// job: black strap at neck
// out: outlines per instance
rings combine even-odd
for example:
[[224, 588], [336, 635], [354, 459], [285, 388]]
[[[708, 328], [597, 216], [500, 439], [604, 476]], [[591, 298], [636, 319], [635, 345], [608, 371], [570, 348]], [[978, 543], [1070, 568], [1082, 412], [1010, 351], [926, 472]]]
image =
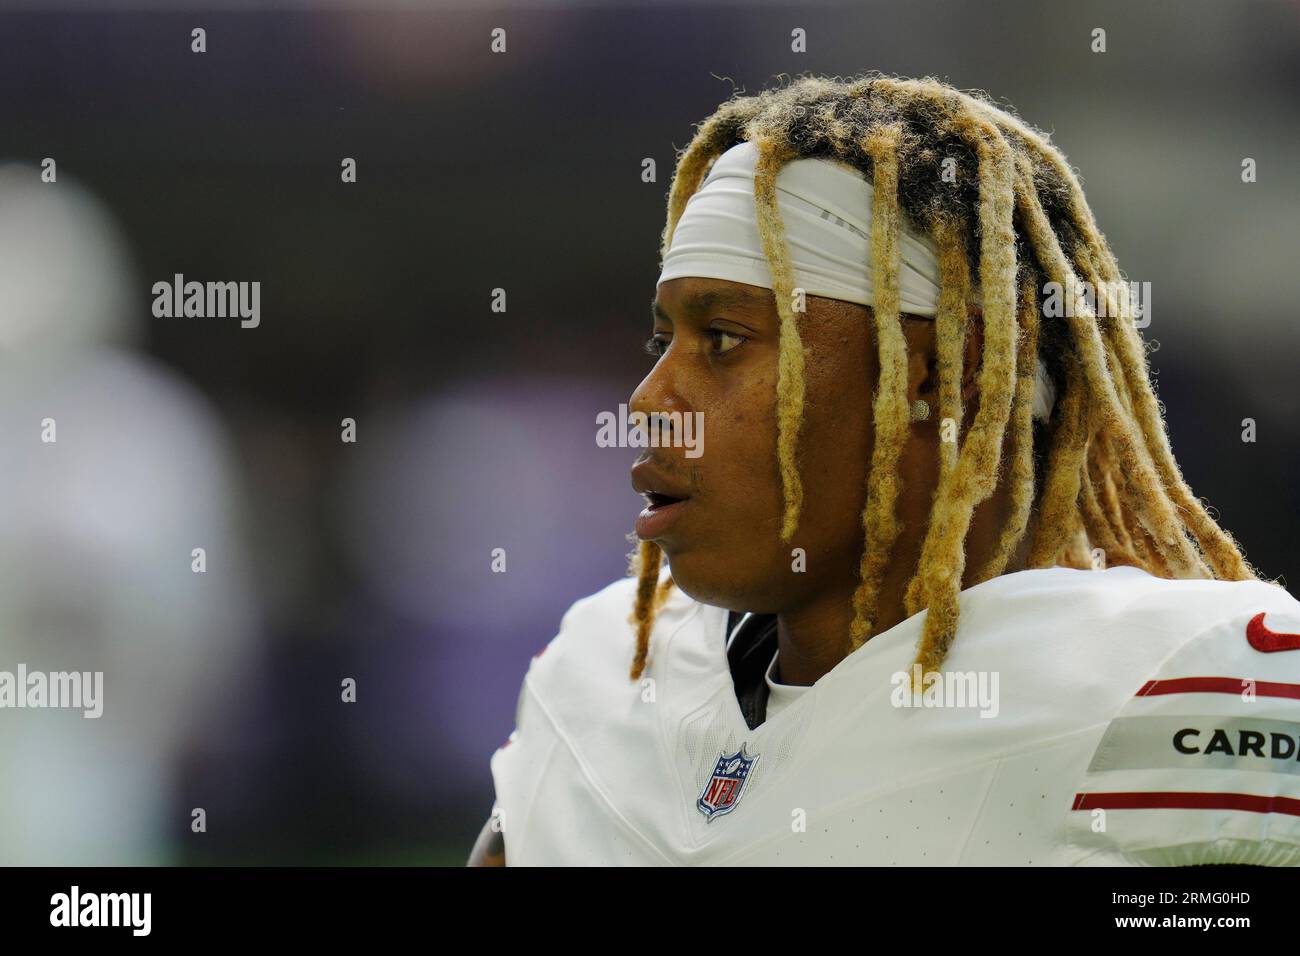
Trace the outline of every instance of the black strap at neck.
[[736, 633], [737, 626], [745, 616], [733, 611], [728, 614], [727, 635], [730, 640], [727, 652], [729, 666], [739, 706], [750, 730], [764, 722], [769, 691], [765, 677], [767, 669], [777, 649], [777, 624], [775, 615], [751, 614]]

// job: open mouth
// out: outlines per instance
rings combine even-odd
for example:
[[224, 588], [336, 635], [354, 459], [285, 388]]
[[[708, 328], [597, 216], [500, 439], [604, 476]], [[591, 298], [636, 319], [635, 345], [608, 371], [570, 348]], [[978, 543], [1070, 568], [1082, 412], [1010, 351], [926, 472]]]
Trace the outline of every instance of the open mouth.
[[673, 497], [668, 495], [655, 492], [647, 492], [642, 496], [646, 499], [648, 506], [648, 510], [654, 510], [684, 501], [687, 499]]
[[686, 493], [692, 486], [673, 477], [672, 472], [659, 469], [649, 458], [638, 461], [631, 470], [633, 487], [643, 498], [645, 506], [636, 519], [636, 533], [643, 540], [652, 540], [666, 537], [677, 525], [692, 499]]

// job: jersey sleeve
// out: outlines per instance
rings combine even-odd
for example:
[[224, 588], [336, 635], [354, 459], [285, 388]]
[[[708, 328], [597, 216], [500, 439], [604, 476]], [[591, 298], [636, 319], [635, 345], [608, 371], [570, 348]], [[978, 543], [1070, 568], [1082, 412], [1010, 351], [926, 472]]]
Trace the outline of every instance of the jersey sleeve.
[[[521, 865], [527, 858], [525, 841], [529, 832], [533, 806], [532, 797], [551, 757], [558, 740], [549, 718], [541, 707], [530, 684], [536, 677], [539, 660], [550, 647], [548, 642], [530, 661], [521, 685], [515, 709], [514, 727], [508, 737], [491, 757], [490, 764], [494, 785], [493, 824], [502, 834], [505, 844], [507, 865]], [[563, 618], [566, 623], [572, 610]], [[560, 634], [565, 630], [562, 621]]]
[[1176, 866], [1209, 864], [1300, 865], [1300, 603], [1276, 585], [1247, 582], [1221, 617], [1180, 644], [1139, 686], [1108, 723], [1075, 794], [1067, 820], [1067, 840], [1075, 865], [1137, 865]]
[[585, 786], [570, 751], [569, 734], [603, 708], [598, 695], [599, 688], [621, 689], [626, 683], [626, 670], [632, 656], [630, 613], [636, 581], [626, 577], [573, 604], [563, 616], [555, 636], [530, 659], [517, 700], [513, 731], [492, 756], [490, 764], [495, 790], [494, 816], [504, 836], [507, 866], [528, 865], [556, 860], [581, 826], [564, 794], [565, 788]]

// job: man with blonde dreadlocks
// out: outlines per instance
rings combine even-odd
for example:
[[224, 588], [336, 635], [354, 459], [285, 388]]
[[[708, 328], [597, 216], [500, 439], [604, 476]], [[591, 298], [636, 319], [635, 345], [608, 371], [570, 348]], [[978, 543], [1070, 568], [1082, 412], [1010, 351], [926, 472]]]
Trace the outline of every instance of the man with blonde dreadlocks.
[[[723, 104], [680, 156], [669, 198], [650, 348], [658, 360], [629, 403], [671, 438], [685, 415], [703, 414], [707, 451], [694, 459], [671, 441], [646, 448], [631, 473], [645, 501], [631, 576], [574, 605], [523, 681], [514, 733], [491, 760], [498, 801], [470, 862], [525, 864], [1300, 864], [1300, 604], [1278, 585], [1261, 580], [1185, 482], [1172, 454], [1123, 277], [1067, 161], [1043, 134], [989, 101], [938, 82], [874, 76], [848, 81], [811, 78]], [[1043, 309], [1052, 283], [1072, 296], [1064, 318]]]

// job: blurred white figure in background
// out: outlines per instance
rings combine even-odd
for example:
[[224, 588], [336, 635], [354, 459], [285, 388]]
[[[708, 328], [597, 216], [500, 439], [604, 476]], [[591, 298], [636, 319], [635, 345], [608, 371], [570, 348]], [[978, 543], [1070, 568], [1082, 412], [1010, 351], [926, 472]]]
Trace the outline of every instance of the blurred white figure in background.
[[[57, 184], [42, 184], [39, 170], [25, 166], [0, 166], [0, 427], [0, 671], [103, 671], [103, 716], [88, 720], [80, 710], [0, 708], [0, 864], [132, 864], [169, 862], [191, 833], [188, 810], [174, 805], [175, 759], [193, 735], [207, 726], [246, 658], [255, 621], [248, 569], [237, 531], [239, 504], [227, 441], [215, 415], [197, 390], [157, 363], [126, 350], [148, 305], [119, 232], [96, 199], [61, 175]], [[192, 571], [192, 551], [206, 551], [206, 573]], [[46, 419], [54, 420], [56, 442], [42, 442]]]

